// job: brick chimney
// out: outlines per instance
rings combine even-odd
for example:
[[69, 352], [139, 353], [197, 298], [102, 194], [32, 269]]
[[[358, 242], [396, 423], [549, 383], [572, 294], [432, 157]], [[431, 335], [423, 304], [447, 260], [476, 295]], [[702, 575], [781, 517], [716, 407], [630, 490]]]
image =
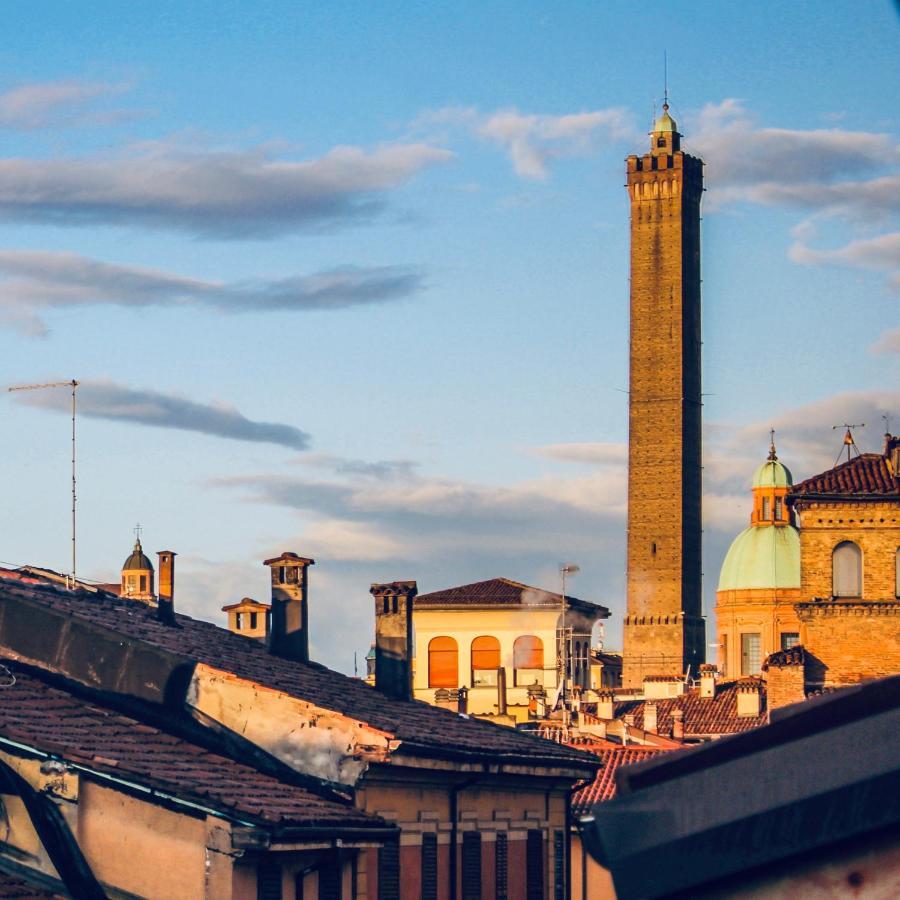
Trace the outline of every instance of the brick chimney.
[[644, 708], [643, 725], [643, 730], [655, 734], [658, 730], [657, 703], [645, 702]]
[[737, 707], [736, 711], [738, 717], [758, 717], [761, 712], [761, 683], [754, 679], [745, 681], [739, 682], [737, 686]]
[[281, 556], [263, 561], [271, 569], [271, 621], [268, 642], [269, 651], [274, 655], [304, 663], [309, 661], [308, 634], [308, 568], [316, 561], [286, 551]]
[[762, 668], [766, 681], [767, 708], [770, 715], [772, 710], [805, 700], [805, 650], [801, 645], [771, 654], [764, 662]]
[[672, 718], [673, 722], [672, 729], [672, 737], [674, 740], [681, 741], [684, 739], [684, 711], [680, 708], [675, 708], [672, 712]]
[[412, 659], [413, 655], [412, 626], [413, 600], [417, 594], [417, 583], [413, 581], [397, 581], [389, 583], [372, 584], [370, 590], [375, 600], [375, 687], [384, 694], [395, 699], [408, 700], [412, 698]]
[[699, 697], [707, 699], [714, 699], [716, 694], [717, 669], [714, 664], [703, 664], [699, 667], [700, 679], [700, 688]]
[[158, 566], [158, 593], [157, 616], [160, 621], [167, 625], [177, 625], [174, 610], [174, 559], [177, 554], [173, 551], [157, 551], [159, 561]]

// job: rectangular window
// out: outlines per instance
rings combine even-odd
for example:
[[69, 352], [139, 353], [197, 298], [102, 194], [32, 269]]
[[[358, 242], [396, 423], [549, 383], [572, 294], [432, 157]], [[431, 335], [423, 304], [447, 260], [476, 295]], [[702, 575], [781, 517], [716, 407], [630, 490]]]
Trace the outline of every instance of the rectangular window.
[[400, 896], [399, 871], [399, 843], [395, 840], [387, 843], [378, 850], [378, 858], [377, 895], [380, 900], [399, 900]]
[[496, 835], [495, 858], [495, 900], [508, 900], [508, 839], [507, 834], [501, 832]]
[[422, 837], [421, 860], [421, 876], [422, 882], [421, 900], [437, 900], [438, 856], [437, 835], [433, 833], [424, 833]]
[[463, 832], [462, 855], [462, 900], [481, 900], [481, 836], [479, 832], [473, 831]]
[[472, 683], [473, 687], [487, 686], [496, 687], [498, 683], [498, 673], [496, 669], [473, 669], [472, 674]]
[[783, 632], [780, 637], [782, 650], [788, 650], [795, 646], [796, 646], [800, 643], [799, 633], [789, 633]]
[[514, 674], [515, 686], [531, 686], [536, 682], [543, 687], [543, 669], [539, 668], [533, 669], [515, 669]]
[[762, 497], [762, 520], [770, 520], [770, 501], [769, 497]]
[[239, 612], [235, 614], [235, 630], [242, 630], [243, 624], [243, 614]]
[[565, 852], [564, 833], [560, 830], [556, 830], [553, 835], [554, 839], [554, 900], [565, 900]]
[[258, 623], [258, 614], [255, 612], [250, 612], [249, 615], [249, 628], [252, 630], [256, 630]]
[[318, 900], [341, 900], [342, 886], [340, 861], [337, 852], [330, 852], [320, 865], [318, 871]]
[[140, 591], [145, 594], [147, 590], [147, 575], [140, 575]]
[[278, 864], [266, 861], [258, 863], [257, 870], [257, 900], [282, 900], [282, 875], [281, 868]]
[[775, 519], [780, 521], [783, 517], [783, 500], [779, 497], [775, 497]]
[[741, 635], [741, 674], [745, 676], [748, 675], [755, 675], [760, 672], [761, 660], [761, 642], [759, 633], [745, 633]]
[[544, 869], [544, 847], [543, 832], [539, 830], [529, 830], [527, 834], [526, 859], [526, 900], [545, 900]]

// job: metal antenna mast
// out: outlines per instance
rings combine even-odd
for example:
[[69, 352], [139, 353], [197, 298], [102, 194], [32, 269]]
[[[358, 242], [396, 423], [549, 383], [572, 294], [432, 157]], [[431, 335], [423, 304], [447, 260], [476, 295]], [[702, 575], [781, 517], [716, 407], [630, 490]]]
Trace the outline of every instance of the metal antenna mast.
[[8, 392], [28, 391], [62, 387], [71, 388], [71, 497], [72, 567], [72, 588], [75, 588], [77, 566], [76, 547], [76, 390], [79, 384], [76, 379], [69, 381], [14, 386], [7, 388]]

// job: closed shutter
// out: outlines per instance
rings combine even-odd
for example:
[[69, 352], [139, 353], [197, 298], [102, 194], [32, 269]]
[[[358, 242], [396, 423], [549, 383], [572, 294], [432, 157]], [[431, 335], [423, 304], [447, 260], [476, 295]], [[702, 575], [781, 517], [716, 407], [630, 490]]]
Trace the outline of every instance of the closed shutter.
[[378, 900], [399, 900], [400, 894], [399, 861], [399, 845], [398, 841], [391, 841], [378, 850]]
[[339, 858], [337, 853], [331, 853], [321, 864], [318, 871], [318, 900], [341, 900], [341, 870]]
[[462, 858], [462, 900], [481, 900], [481, 834], [472, 830], [463, 833]]
[[435, 637], [429, 644], [428, 654], [429, 676], [429, 687], [440, 688], [455, 688], [459, 687], [458, 664], [458, 648], [457, 643], [452, 637]]
[[545, 900], [544, 885], [544, 849], [543, 832], [539, 830], [529, 830], [527, 836], [526, 861], [526, 900]]
[[437, 847], [437, 835], [432, 833], [424, 833], [422, 837], [421, 866], [422, 890], [421, 896], [423, 900], [437, 900], [437, 864], [438, 860]]
[[495, 856], [495, 900], [508, 900], [508, 839], [506, 833], [498, 833], [496, 837]]
[[257, 900], [282, 900], [282, 874], [280, 865], [270, 862], [260, 862], [257, 867]]
[[564, 836], [562, 831], [556, 830], [554, 834], [554, 900], [565, 900], [565, 866], [564, 843]]

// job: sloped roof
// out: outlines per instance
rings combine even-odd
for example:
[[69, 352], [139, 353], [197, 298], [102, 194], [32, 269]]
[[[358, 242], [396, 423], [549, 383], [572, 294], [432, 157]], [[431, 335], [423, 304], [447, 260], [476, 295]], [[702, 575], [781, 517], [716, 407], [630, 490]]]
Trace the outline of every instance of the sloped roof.
[[794, 485], [789, 494], [792, 498], [839, 497], [881, 497], [900, 498], [900, 477], [891, 471], [887, 458], [881, 454], [865, 453]]
[[261, 824], [310, 827], [388, 827], [384, 821], [354, 808], [349, 800], [344, 804], [279, 780], [97, 703], [72, 694], [49, 677], [9, 660], [1, 660], [15, 680], [1, 689], [4, 703], [0, 704], [0, 735], [101, 774], [106, 774], [215, 809], [224, 815]]
[[603, 763], [603, 768], [599, 770], [594, 780], [578, 790], [572, 797], [572, 814], [576, 817], [586, 816], [595, 804], [612, 799], [616, 794], [615, 772], [621, 767], [644, 761], [660, 753], [671, 752], [670, 750], [662, 748], [628, 745], [595, 750]]
[[[561, 604], [561, 594], [533, 587], [505, 578], [496, 578], [420, 595], [414, 600], [414, 609], [429, 608], [510, 607], [540, 608], [545, 609], [559, 608]], [[609, 617], [609, 612], [605, 607], [566, 595], [568, 608]]]
[[535, 765], [594, 765], [594, 757], [506, 727], [464, 716], [418, 701], [393, 700], [365, 683], [312, 662], [306, 664], [274, 656], [261, 644], [212, 624], [177, 613], [177, 627], [168, 627], [158, 619], [155, 610], [140, 602], [105, 594], [93, 594], [6, 578], [0, 570], [0, 602], [21, 597], [117, 632], [132, 641], [139, 642], [173, 653], [367, 723], [400, 739], [406, 751], [446, 757], [474, 757], [496, 761], [522, 761]]
[[[654, 703], [657, 708], [657, 733], [665, 735], [672, 734], [672, 711], [678, 707], [684, 711], [684, 734], [686, 738], [702, 736], [734, 734], [750, 730], [766, 723], [765, 703], [761, 702], [761, 711], [759, 717], [737, 716], [737, 692], [741, 681], [717, 683], [715, 698], [701, 698], [699, 687], [691, 688], [678, 697], [652, 700], [624, 701], [615, 704], [615, 718], [621, 718], [627, 714], [633, 714], [635, 727], [643, 730], [645, 703]], [[761, 687], [765, 698], [764, 681], [754, 679]]]

